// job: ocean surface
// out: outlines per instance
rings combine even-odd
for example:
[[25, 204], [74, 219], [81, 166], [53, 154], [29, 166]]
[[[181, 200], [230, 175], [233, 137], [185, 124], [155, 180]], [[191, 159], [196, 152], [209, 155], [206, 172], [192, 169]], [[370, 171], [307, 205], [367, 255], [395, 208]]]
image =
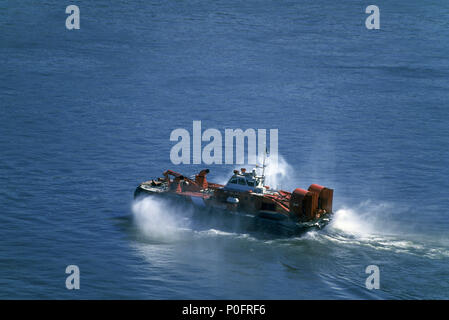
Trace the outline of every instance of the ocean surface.
[[[66, 4], [59, 1], [5, 1], [0, 2], [0, 299], [449, 299], [449, 2], [445, 1], [296, 1], [73, 1], [80, 9], [80, 30], [66, 30]], [[151, 198], [134, 203], [133, 191], [140, 182], [157, 177], [168, 168], [191, 175], [206, 167], [210, 169], [209, 180], [222, 182], [238, 165], [174, 165], [170, 160], [170, 134], [177, 127], [192, 131], [192, 121], [201, 119], [203, 128], [278, 129], [281, 165], [274, 175], [285, 191], [317, 183], [334, 189], [334, 218], [325, 229], [289, 237], [236, 227], [219, 221], [197, 222], [190, 207], [173, 205]], [[365, 7], [375, 3], [380, 9], [380, 30], [367, 30]], [[365, 285], [367, 265], [379, 266], [381, 288], [368, 290]], [[80, 271], [80, 290], [66, 289], [66, 266], [77, 265]]]

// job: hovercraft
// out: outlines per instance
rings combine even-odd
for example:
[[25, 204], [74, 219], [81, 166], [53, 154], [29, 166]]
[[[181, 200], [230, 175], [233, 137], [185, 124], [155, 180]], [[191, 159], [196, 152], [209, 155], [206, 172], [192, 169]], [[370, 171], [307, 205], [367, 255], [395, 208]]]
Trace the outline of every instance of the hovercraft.
[[309, 185], [308, 190], [297, 188], [290, 192], [282, 190], [274, 190], [264, 184], [265, 180], [265, 175], [257, 175], [256, 168], [248, 172], [244, 167], [239, 170], [234, 170], [233, 174], [225, 185], [208, 182], [206, 177], [210, 171], [206, 169], [189, 178], [177, 172], [170, 170], [165, 171], [162, 177], [143, 182], [135, 189], [134, 198], [151, 195], [169, 197], [190, 203], [197, 207], [204, 207], [223, 211], [230, 214], [239, 214], [250, 215], [257, 218], [270, 220], [300, 228], [321, 228], [328, 222], [332, 213], [333, 189], [316, 184]]

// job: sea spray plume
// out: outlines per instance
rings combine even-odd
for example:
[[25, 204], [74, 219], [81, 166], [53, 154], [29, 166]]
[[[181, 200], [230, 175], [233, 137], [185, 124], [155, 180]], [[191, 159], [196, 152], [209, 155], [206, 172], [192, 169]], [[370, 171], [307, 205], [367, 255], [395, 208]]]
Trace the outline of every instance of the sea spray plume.
[[158, 199], [151, 197], [147, 197], [143, 198], [137, 199], [132, 203], [132, 210], [134, 221], [139, 230], [149, 239], [164, 242], [169, 242], [179, 240], [185, 232], [189, 230], [188, 228], [190, 224], [189, 216], [191, 212], [182, 208], [178, 208], [174, 205], [163, 199]]
[[351, 208], [341, 208], [336, 211], [332, 220], [330, 227], [345, 232], [345, 233], [360, 236], [368, 235], [373, 233], [374, 229], [372, 225], [367, 221], [366, 221], [360, 216]]
[[[269, 155], [267, 155], [264, 161], [264, 155], [259, 155], [257, 163], [258, 161], [257, 171], [259, 175], [265, 174], [265, 185], [266, 185], [273, 189], [281, 189], [285, 190], [290, 191], [297, 187], [298, 181], [295, 181], [296, 174], [293, 168], [282, 156], [278, 154], [277, 161], [270, 161]], [[265, 163], [265, 170], [262, 168]]]
[[249, 234], [245, 233], [246, 225], [242, 223], [241, 218], [235, 215], [225, 215], [209, 214], [202, 208], [195, 209], [187, 205], [175, 204], [166, 199], [161, 199], [149, 196], [144, 198], [137, 199], [132, 205], [133, 221], [139, 231], [145, 237], [141, 240], [159, 243], [170, 243], [182, 241], [192, 241], [204, 238], [247, 238], [252, 239]]
[[386, 203], [378, 203], [376, 204], [370, 201], [366, 201], [354, 208], [342, 207], [336, 211], [330, 225], [332, 229], [343, 231], [343, 232], [357, 236], [368, 236], [378, 234], [393, 234], [396, 228], [392, 224], [392, 220], [390, 214], [393, 210], [392, 204]]
[[397, 221], [395, 222], [393, 214], [398, 212], [398, 207], [390, 203], [374, 203], [370, 201], [366, 201], [354, 208], [344, 207], [336, 211], [329, 225], [323, 233], [314, 232], [310, 232], [306, 235], [306, 239], [320, 241], [331, 241], [342, 245], [365, 246], [378, 251], [389, 251], [401, 254], [415, 255], [435, 259], [440, 259], [449, 257], [449, 250], [445, 245], [440, 242], [436, 242], [432, 239], [423, 238], [420, 234], [415, 234], [405, 231], [404, 226]]
[[[291, 188], [295, 188], [294, 174], [294, 170], [292, 166], [288, 164], [286, 160], [282, 156], [278, 155], [278, 159], [277, 163], [269, 161], [269, 157], [265, 163], [266, 167], [264, 172], [265, 176], [265, 184], [275, 189], [287, 189], [289, 192]], [[263, 168], [260, 168], [260, 171], [263, 171]]]

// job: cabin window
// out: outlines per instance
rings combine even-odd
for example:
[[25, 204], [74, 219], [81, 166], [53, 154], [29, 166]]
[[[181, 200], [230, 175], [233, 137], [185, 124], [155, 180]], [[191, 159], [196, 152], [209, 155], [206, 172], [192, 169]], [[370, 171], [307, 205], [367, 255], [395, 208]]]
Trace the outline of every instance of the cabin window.
[[237, 179], [235, 178], [233, 179], [231, 179], [229, 183], [233, 184], [237, 184]]
[[241, 185], [246, 185], [246, 183], [245, 179], [239, 179], [238, 183]]
[[248, 186], [253, 187], [254, 187], [254, 181], [247, 181]]

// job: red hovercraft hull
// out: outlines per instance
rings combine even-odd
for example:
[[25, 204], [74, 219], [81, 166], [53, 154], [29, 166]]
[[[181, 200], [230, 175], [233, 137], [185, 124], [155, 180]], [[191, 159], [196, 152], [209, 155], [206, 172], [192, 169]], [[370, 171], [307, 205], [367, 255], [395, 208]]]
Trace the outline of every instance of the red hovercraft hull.
[[[315, 227], [321, 228], [327, 223], [332, 212], [333, 190], [316, 184], [311, 185], [308, 190], [297, 188], [291, 192], [280, 190], [271, 190], [266, 186], [261, 190], [236, 190], [228, 187], [229, 183], [224, 185], [208, 182], [206, 177], [210, 170], [206, 169], [193, 177], [189, 178], [172, 170], [168, 170], [163, 173], [163, 177], [141, 183], [135, 190], [134, 198], [151, 195], [165, 196], [189, 202], [196, 206], [223, 210], [230, 213], [242, 213], [265, 219], [275, 220], [302, 228]], [[243, 168], [242, 172], [234, 171], [235, 176], [248, 175]]]

